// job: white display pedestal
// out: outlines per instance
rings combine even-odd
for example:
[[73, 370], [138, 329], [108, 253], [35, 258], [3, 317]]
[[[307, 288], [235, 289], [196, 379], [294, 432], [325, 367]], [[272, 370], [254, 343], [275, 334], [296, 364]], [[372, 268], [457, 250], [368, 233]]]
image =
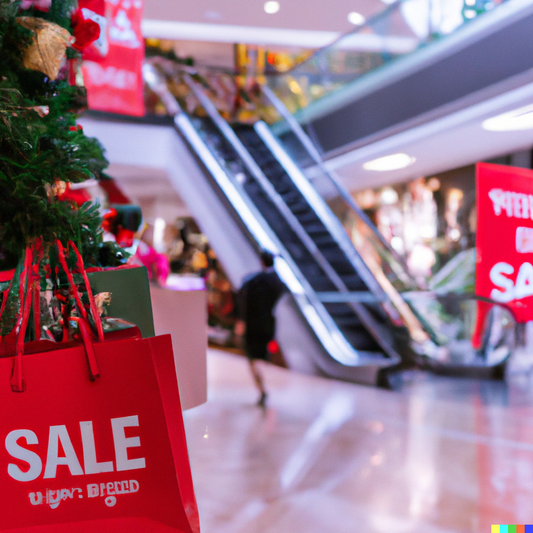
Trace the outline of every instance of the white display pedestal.
[[199, 405], [207, 401], [207, 375], [206, 371], [207, 341], [207, 296], [205, 290], [195, 290], [187, 291], [163, 289], [151, 286], [152, 310], [156, 335], [171, 334], [182, 409], [186, 410]]

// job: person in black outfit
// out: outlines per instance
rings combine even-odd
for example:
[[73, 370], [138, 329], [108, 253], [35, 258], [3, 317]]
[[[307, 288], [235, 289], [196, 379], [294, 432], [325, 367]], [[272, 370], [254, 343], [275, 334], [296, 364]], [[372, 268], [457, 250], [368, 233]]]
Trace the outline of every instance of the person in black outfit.
[[274, 307], [286, 288], [273, 268], [274, 261], [271, 253], [265, 251], [261, 253], [262, 271], [246, 277], [238, 294], [238, 316], [239, 320], [236, 327], [236, 334], [243, 335], [245, 351], [249, 361], [252, 374], [257, 387], [261, 395], [259, 400], [258, 405], [265, 408], [267, 395], [262, 376], [256, 364], [256, 360], [268, 360], [268, 343], [274, 338], [275, 330], [275, 318], [273, 314]]

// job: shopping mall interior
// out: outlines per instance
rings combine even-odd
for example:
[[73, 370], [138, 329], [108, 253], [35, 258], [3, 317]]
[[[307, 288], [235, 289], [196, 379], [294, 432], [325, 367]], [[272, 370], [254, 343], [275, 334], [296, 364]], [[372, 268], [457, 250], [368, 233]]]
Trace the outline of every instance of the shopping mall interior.
[[[97, 262], [90, 263], [89, 245], [79, 246], [90, 277], [70, 279], [62, 249], [50, 254], [47, 285], [41, 280], [41, 318], [45, 285], [58, 287], [53, 293], [63, 314], [85, 281], [88, 297], [76, 300], [71, 337], [87, 345], [82, 306], [108, 316], [100, 339], [126, 329], [109, 323], [126, 319], [143, 338], [171, 334], [194, 492], [188, 504], [179, 483], [186, 515], [195, 496], [200, 525], [152, 530], [215, 533], [495, 533], [533, 523], [533, 265], [533, 172], [533, 0], [257, 0], [200, 0], [81, 0], [68, 25], [74, 37], [54, 76], [25, 51], [23, 66], [85, 93], [88, 101], [67, 134], [97, 139], [107, 166], [95, 162], [83, 169], [55, 175], [46, 191], [49, 209], [62, 200], [85, 214], [91, 204], [103, 218]], [[7, 335], [2, 315], [10, 306], [13, 283], [2, 271], [26, 272], [10, 260], [13, 248], [6, 245], [13, 223], [0, 211], [0, 334]], [[30, 20], [58, 21], [57, 0], [23, 0], [18, 7], [17, 24], [36, 32], [35, 46], [46, 46]], [[56, 342], [69, 328], [54, 310], [33, 329]], [[267, 309], [261, 319], [272, 326], [264, 341], [251, 341], [253, 301]], [[279, 294], [266, 284], [251, 298], [254, 274], [263, 271], [279, 282]], [[0, 92], [0, 117], [17, 116]], [[33, 97], [22, 108], [53, 115]], [[24, 339], [26, 304], [21, 303], [18, 335]], [[56, 464], [71, 467], [68, 448], [59, 436], [64, 455]], [[59, 262], [73, 289], [60, 289]], [[43, 254], [32, 239], [33, 262]], [[0, 2], [1, 22], [9, 9]]]

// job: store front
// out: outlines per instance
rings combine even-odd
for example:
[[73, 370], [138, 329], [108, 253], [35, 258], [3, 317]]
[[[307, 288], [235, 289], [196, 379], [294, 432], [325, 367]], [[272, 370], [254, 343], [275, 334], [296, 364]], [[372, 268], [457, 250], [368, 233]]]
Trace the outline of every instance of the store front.
[[[466, 166], [426, 177], [420, 177], [406, 182], [390, 184], [377, 188], [368, 188], [353, 193], [354, 200], [363, 208], [392, 248], [404, 259], [410, 273], [420, 285], [432, 289], [445, 288], [450, 291], [473, 293], [475, 277], [475, 254], [477, 219], [476, 184], [475, 165]], [[332, 202], [332, 207], [343, 223], [354, 243], [360, 247], [363, 231], [352, 211], [347, 210], [339, 203]], [[531, 151], [525, 151], [489, 161], [497, 164], [530, 167]]]

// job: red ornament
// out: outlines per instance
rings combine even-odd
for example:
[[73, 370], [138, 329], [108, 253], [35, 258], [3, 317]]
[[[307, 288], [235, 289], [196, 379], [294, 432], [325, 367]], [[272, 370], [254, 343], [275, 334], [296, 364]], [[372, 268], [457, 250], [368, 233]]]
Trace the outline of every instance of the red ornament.
[[111, 233], [112, 233], [114, 222], [117, 216], [117, 210], [114, 208], [110, 208], [103, 216], [102, 227], [106, 232]]
[[91, 195], [84, 189], [79, 189], [71, 190], [71, 183], [67, 181], [65, 191], [61, 194], [57, 196], [57, 200], [64, 201], [74, 203], [78, 206], [82, 205], [86, 202], [92, 199]]
[[71, 21], [73, 29], [72, 34], [76, 40], [72, 46], [79, 51], [82, 51], [100, 37], [100, 26], [97, 22], [85, 17], [82, 9], [78, 9], [73, 13]]

